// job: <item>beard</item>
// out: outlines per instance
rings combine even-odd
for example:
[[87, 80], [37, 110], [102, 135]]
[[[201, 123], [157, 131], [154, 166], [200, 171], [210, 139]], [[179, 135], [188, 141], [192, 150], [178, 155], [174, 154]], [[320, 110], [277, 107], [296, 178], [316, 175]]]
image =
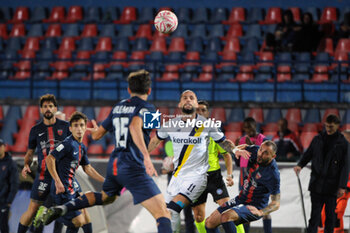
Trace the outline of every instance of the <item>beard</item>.
[[182, 112], [186, 114], [193, 114], [195, 112], [195, 108], [192, 107], [191, 109], [186, 109], [183, 105], [182, 110]]
[[48, 120], [52, 119], [54, 115], [54, 114], [50, 112], [46, 112], [44, 115], [44, 118]]

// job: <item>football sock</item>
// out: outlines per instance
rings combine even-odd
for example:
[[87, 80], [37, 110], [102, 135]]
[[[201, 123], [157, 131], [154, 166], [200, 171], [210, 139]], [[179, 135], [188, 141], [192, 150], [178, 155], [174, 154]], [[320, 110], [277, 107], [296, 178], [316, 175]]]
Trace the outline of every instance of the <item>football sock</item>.
[[158, 233], [172, 233], [171, 223], [170, 219], [169, 219], [165, 217], [161, 217], [156, 220], [157, 222]]
[[197, 229], [199, 233], [205, 233], [207, 232], [205, 228], [205, 219], [201, 222], [199, 222], [195, 221], [195, 224]]
[[237, 231], [236, 232], [236, 227], [234, 223], [231, 221], [227, 222], [222, 223], [222, 225], [225, 231], [225, 233], [236, 233]]

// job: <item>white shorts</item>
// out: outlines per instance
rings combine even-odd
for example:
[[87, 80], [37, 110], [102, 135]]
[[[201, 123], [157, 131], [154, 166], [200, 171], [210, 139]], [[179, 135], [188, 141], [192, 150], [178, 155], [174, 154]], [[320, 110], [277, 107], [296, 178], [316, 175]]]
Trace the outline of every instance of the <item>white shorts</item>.
[[173, 198], [179, 194], [181, 194], [187, 197], [192, 202], [196, 201], [202, 193], [206, 188], [207, 184], [207, 175], [206, 173], [202, 175], [195, 174], [197, 175], [188, 175], [180, 177], [181, 176], [175, 177], [173, 175], [167, 189], [165, 196], [165, 200], [168, 204]]

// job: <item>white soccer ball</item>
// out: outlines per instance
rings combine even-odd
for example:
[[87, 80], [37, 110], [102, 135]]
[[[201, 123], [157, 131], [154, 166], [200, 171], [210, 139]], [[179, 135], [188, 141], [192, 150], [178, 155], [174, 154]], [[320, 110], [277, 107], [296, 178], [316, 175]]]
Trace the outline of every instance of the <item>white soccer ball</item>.
[[178, 25], [178, 21], [177, 17], [173, 12], [166, 10], [161, 10], [156, 16], [154, 20], [154, 23], [155, 27], [159, 32], [167, 34], [175, 31]]

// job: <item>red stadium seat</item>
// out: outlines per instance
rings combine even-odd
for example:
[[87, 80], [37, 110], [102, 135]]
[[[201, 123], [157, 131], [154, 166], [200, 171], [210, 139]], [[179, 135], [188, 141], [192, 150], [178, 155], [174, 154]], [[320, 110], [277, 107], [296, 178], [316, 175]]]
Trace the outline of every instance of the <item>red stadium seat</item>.
[[233, 53], [231, 52], [238, 53], [240, 52], [240, 46], [239, 39], [237, 38], [228, 38], [226, 41], [226, 43], [222, 52], [218, 52], [221, 54], [228, 53]]
[[198, 82], [209, 82], [213, 79], [213, 75], [214, 67], [212, 64], [208, 64], [206, 65], [202, 65], [202, 71], [199, 75], [198, 78], [193, 80], [193, 81]]
[[99, 123], [105, 120], [108, 116], [112, 110], [112, 107], [110, 106], [103, 106], [105, 107], [101, 107], [98, 115], [96, 119], [97, 122]]
[[45, 37], [61, 37], [62, 33], [61, 26], [61, 24], [50, 24], [48, 27], [48, 28], [45, 34]]
[[170, 43], [169, 50], [168, 52], [185, 52], [186, 48], [185, 47], [185, 42], [184, 38], [180, 37], [175, 37], [174, 39], [173, 37]]
[[15, 68], [16, 66], [18, 70], [16, 72], [13, 78], [16, 80], [21, 80], [30, 78], [31, 74], [31, 61], [26, 60], [22, 60], [17, 63], [14, 64]]
[[277, 24], [282, 22], [282, 12], [281, 8], [277, 7], [272, 7], [270, 8], [269, 8], [264, 21], [263, 21], [260, 23], [267, 24]]
[[236, 65], [237, 55], [236, 53], [224, 53], [222, 56], [222, 62], [218, 64], [218, 66], [216, 67], [221, 68], [227, 66], [234, 66]]
[[74, 112], [76, 111], [76, 107], [74, 106], [66, 106], [63, 108], [63, 112], [66, 116], [66, 119], [69, 119]]
[[211, 111], [210, 118], [215, 118], [215, 120], [220, 120], [224, 125], [226, 122], [226, 115], [225, 108], [219, 107], [213, 107]]
[[326, 52], [330, 54], [332, 57], [333, 55], [334, 50], [333, 46], [333, 42], [332, 38], [325, 38], [321, 40], [317, 49], [317, 52]]
[[133, 65], [144, 65], [145, 53], [144, 51], [136, 51], [132, 52], [132, 53], [130, 57], [131, 61], [129, 61], [128, 66]]
[[166, 40], [164, 37], [155, 37], [153, 41], [150, 48], [150, 52], [162, 52], [163, 54], [167, 53]]
[[302, 128], [302, 132], [318, 132], [319, 127], [319, 123], [306, 123]]
[[97, 43], [95, 51], [97, 52], [102, 51], [111, 51], [112, 49], [112, 39], [109, 37], [101, 37], [98, 41], [98, 43]]
[[127, 53], [124, 51], [115, 51], [113, 54], [112, 59], [116, 60], [117, 61], [112, 61], [111, 60], [110, 65], [116, 65], [120, 64], [124, 67], [127, 67], [127, 63], [126, 61], [127, 57]]
[[88, 148], [88, 152], [87, 150], [88, 155], [102, 155], [104, 151], [103, 148], [104, 147], [100, 144], [90, 144]]
[[264, 121], [264, 116], [262, 108], [251, 108], [249, 112], [248, 116], [254, 118], [257, 123], [263, 123]]
[[184, 66], [193, 65], [199, 65], [200, 56], [199, 52], [195, 51], [189, 51], [191, 52], [187, 52], [185, 58], [186, 61], [184, 62]]
[[225, 136], [230, 140], [233, 142], [234, 142], [242, 136], [242, 132], [236, 131], [227, 131], [226, 133], [225, 131]]
[[64, 20], [65, 23], [74, 23], [82, 20], [83, 18], [83, 10], [81, 6], [70, 6], [66, 17]]
[[224, 38], [222, 39], [227, 39], [232, 38], [239, 37], [243, 36], [243, 30], [242, 25], [238, 24], [232, 24], [228, 30]]
[[157, 79], [160, 81], [171, 81], [178, 80], [179, 78], [179, 74], [178, 69], [179, 71], [179, 65], [175, 64], [165, 65], [165, 70], [161, 78], [162, 79]]
[[96, 24], [86, 24], [83, 29], [81, 36], [82, 37], [96, 37], [98, 33], [96, 32], [98, 31], [97, 26]]
[[299, 22], [301, 22], [301, 12], [299, 7], [291, 7], [287, 9], [291, 10], [293, 15], [294, 21]]
[[263, 132], [263, 133], [265, 136], [269, 136], [271, 137], [275, 136], [279, 129], [278, 124], [279, 123], [268, 123], [268, 124], [263, 127], [262, 126]]
[[6, 40], [8, 39], [7, 25], [5, 24], [0, 24], [0, 37]]
[[150, 24], [141, 24], [143, 25], [139, 25], [138, 29], [134, 38], [133, 36], [132, 39], [143, 38], [147, 38], [148, 40], [152, 40], [152, 29]]
[[65, 7], [61, 6], [57, 6], [52, 8], [50, 15], [48, 19], [44, 19], [43, 22], [48, 23], [56, 23], [63, 22], [65, 18]]
[[106, 69], [106, 64], [100, 63], [95, 63], [93, 67], [93, 79], [96, 80], [104, 79], [106, 76], [105, 67]]
[[224, 127], [226, 132], [230, 131], [233, 132], [242, 132], [243, 128], [243, 122], [231, 122], [229, 123]]
[[108, 145], [106, 149], [105, 154], [109, 155], [114, 151], [115, 147], [115, 145], [113, 144], [109, 144], [111, 145]]
[[[348, 58], [348, 53], [343, 51], [339, 51], [335, 53], [334, 57], [334, 61], [339, 62], [344, 62], [340, 64], [342, 67], [348, 67], [348, 62], [349, 56]], [[331, 67], [333, 68], [331, 69], [334, 69], [338, 67], [338, 63], [333, 63]]]
[[254, 78], [254, 74], [253, 73], [254, 67], [251, 65], [242, 65], [239, 67], [239, 71], [236, 77], [236, 81], [240, 82], [244, 82], [255, 79]]
[[257, 67], [264, 66], [273, 66], [274, 54], [271, 52], [260, 52], [259, 60], [259, 64], [258, 62]]
[[74, 51], [76, 49], [75, 40], [73, 37], [64, 37], [62, 40], [61, 44], [58, 50], [61, 51], [67, 50], [68, 51]]
[[323, 125], [326, 121], [327, 116], [328, 118], [328, 115], [332, 114], [338, 116], [338, 117], [340, 116], [339, 111], [338, 109], [334, 108], [329, 108], [331, 109], [326, 109], [323, 115], [322, 119], [322, 123]]
[[24, 37], [26, 33], [25, 29], [25, 25], [21, 23], [19, 24], [14, 24], [10, 33], [10, 37]]
[[324, 65], [319, 65], [314, 67], [314, 73], [311, 82], [320, 82], [327, 81], [329, 80], [328, 67]]
[[246, 17], [245, 14], [245, 9], [242, 7], [235, 7], [231, 9], [231, 12], [228, 20], [227, 21], [223, 21], [224, 24], [235, 24], [239, 23], [244, 22]]
[[350, 39], [339, 39], [336, 49], [335, 53], [336, 52], [341, 52], [339, 51], [346, 52], [350, 52]]
[[324, 23], [333, 22], [337, 21], [337, 9], [334, 7], [325, 7], [323, 10], [320, 21], [320, 23]]
[[25, 113], [23, 117], [23, 119], [27, 120], [31, 120], [38, 121], [40, 119], [40, 115], [38, 106], [34, 105], [31, 105], [27, 107]]
[[283, 66], [278, 66], [277, 71], [277, 81], [280, 82], [290, 81], [291, 79], [291, 67], [287, 65]]
[[169, 37], [169, 34], [167, 34], [160, 32], [157, 30], [155, 30], [153, 35], [153, 39], [160, 38], [158, 37], [164, 38]]
[[298, 138], [299, 136], [299, 126], [297, 122], [288, 122], [288, 127], [291, 131], [295, 133]]
[[36, 121], [34, 120], [25, 120], [21, 126], [19, 132], [13, 135], [15, 139], [16, 140], [14, 144], [11, 148], [11, 151], [17, 153], [25, 153], [27, 149], [28, 143], [29, 135], [31, 128], [35, 125]]
[[128, 24], [137, 19], [137, 11], [136, 7], [133, 7], [129, 6], [124, 8], [121, 15], [120, 20], [114, 21], [114, 23], [119, 24]]
[[[86, 64], [90, 64], [90, 61], [87, 60], [90, 59], [91, 55], [90, 51], [80, 51], [77, 53], [76, 60], [74, 63], [75, 65]], [[85, 61], [82, 61], [83, 60]]]
[[35, 51], [39, 50], [39, 38], [35, 37], [30, 37], [26, 40], [23, 50], [31, 50]]
[[314, 137], [319, 133], [315, 132], [302, 132], [300, 136], [300, 140], [302, 145], [304, 149], [305, 152], [306, 150], [309, 146]]
[[287, 110], [286, 117], [287, 121], [289, 122], [293, 122], [298, 123], [302, 122], [301, 117], [301, 113], [300, 109], [296, 108], [290, 108]]
[[11, 23], [15, 24], [19, 23], [22, 23], [27, 20], [29, 19], [29, 9], [26, 7], [17, 7], [12, 19], [7, 23]]

